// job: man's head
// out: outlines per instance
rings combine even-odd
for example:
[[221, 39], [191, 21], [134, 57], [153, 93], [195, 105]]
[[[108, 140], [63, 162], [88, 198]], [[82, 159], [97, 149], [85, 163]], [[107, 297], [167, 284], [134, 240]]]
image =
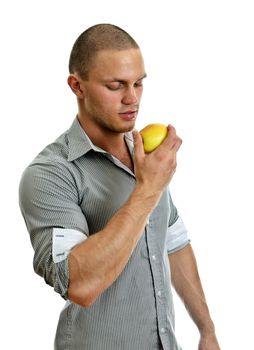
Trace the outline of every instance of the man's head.
[[96, 56], [99, 51], [106, 50], [115, 50], [117, 51], [131, 49], [131, 48], [138, 49], [139, 47], [133, 38], [126, 32], [122, 29], [114, 25], [108, 24], [98, 24], [89, 28], [80, 35], [77, 39], [74, 44], [70, 55], [69, 64], [69, 70], [70, 74], [77, 73], [82, 79], [87, 80], [88, 78], [89, 72], [93, 65], [95, 61]]
[[78, 97], [79, 113], [79, 118], [82, 124], [88, 129], [93, 130], [93, 133], [99, 131], [103, 133], [122, 133], [133, 129], [138, 111], [140, 101], [142, 94], [142, 83], [143, 79], [146, 75], [141, 51], [135, 41], [123, 30], [113, 25], [107, 24], [99, 24], [88, 29], [80, 35], [73, 47], [70, 58], [68, 83], [74, 93]]

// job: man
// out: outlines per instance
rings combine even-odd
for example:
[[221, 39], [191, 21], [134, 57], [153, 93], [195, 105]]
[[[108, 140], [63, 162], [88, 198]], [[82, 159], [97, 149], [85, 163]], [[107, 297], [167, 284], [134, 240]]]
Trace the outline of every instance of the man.
[[78, 99], [78, 115], [70, 129], [40, 153], [24, 172], [20, 185], [20, 206], [35, 250], [34, 269], [68, 302], [61, 313], [55, 339], [55, 349], [118, 350], [180, 349], [174, 334], [174, 314], [171, 290], [171, 281], [200, 331], [199, 350], [218, 350], [219, 348], [199, 278], [194, 255], [182, 220], [179, 216], [170, 196], [168, 187], [176, 168], [176, 155], [182, 141], [176, 134], [174, 127], [170, 125], [167, 138], [154, 152], [145, 155], [140, 134], [134, 129], [143, 88], [143, 80], [146, 76], [143, 59], [137, 43], [123, 29], [107, 24], [100, 24], [90, 28], [80, 35], [74, 45], [70, 56], [68, 84]]

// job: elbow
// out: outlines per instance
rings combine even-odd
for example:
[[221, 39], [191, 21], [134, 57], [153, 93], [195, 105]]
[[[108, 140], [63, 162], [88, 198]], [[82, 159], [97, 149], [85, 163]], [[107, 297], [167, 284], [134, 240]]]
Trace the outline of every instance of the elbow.
[[85, 308], [89, 308], [93, 306], [95, 303], [98, 297], [99, 296], [95, 296], [95, 294], [90, 291], [88, 291], [84, 288], [81, 288], [83, 289], [74, 286], [71, 283], [68, 289], [68, 299], [72, 302], [81, 306]]
[[[103, 291], [101, 283], [101, 278], [98, 278], [98, 276], [94, 276], [91, 272], [87, 273], [88, 268], [81, 268], [78, 260], [74, 254], [70, 253], [69, 256], [69, 284], [67, 292], [68, 299], [72, 302], [86, 308], [91, 308]], [[79, 272], [83, 270], [83, 273]]]

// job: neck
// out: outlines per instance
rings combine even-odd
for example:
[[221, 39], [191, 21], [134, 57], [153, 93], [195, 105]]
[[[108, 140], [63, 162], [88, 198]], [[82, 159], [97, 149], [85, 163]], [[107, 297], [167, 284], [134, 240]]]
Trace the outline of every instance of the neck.
[[114, 154], [123, 152], [126, 148], [126, 147], [124, 139], [124, 133], [121, 133], [113, 132], [105, 128], [101, 128], [96, 125], [93, 123], [91, 123], [89, 119], [80, 118], [80, 115], [78, 118], [81, 126], [88, 136], [93, 143], [95, 145], [99, 147], [109, 153]]
[[89, 120], [79, 117], [79, 121], [81, 126], [93, 143], [95, 145], [99, 147], [117, 158], [124, 164], [134, 173], [134, 167], [132, 159], [127, 146], [124, 139], [124, 133], [119, 133], [110, 131], [110, 130], [105, 128], [101, 128], [97, 126]]

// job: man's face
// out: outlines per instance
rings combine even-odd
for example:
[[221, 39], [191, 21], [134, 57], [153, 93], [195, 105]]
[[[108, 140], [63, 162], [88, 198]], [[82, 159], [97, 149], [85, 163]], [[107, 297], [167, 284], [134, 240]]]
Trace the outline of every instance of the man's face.
[[142, 84], [145, 76], [146, 77], [143, 59], [139, 49], [130, 49], [120, 51], [110, 50], [106, 50], [98, 52], [93, 65], [89, 73], [88, 81], [82, 81], [83, 90], [84, 90], [83, 108], [84, 116], [97, 127], [106, 131], [121, 133], [134, 129], [135, 121], [137, 116], [143, 88]]

